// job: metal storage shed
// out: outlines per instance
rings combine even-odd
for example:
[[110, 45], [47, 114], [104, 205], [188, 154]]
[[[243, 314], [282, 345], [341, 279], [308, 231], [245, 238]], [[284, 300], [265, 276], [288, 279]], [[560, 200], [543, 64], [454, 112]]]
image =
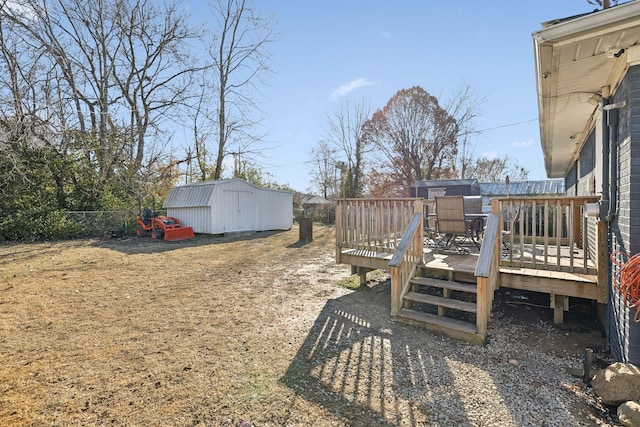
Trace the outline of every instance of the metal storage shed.
[[410, 197], [419, 197], [427, 199], [433, 199], [437, 196], [452, 196], [456, 195], [469, 196], [480, 195], [480, 188], [477, 179], [453, 179], [451, 180], [435, 180], [417, 181], [410, 187]]
[[167, 215], [178, 218], [186, 225], [191, 226], [196, 233], [217, 234], [245, 231], [261, 231], [285, 229], [291, 229], [293, 221], [293, 192], [262, 188], [238, 178], [228, 180], [207, 181], [175, 187], [171, 189], [163, 205], [167, 211]]

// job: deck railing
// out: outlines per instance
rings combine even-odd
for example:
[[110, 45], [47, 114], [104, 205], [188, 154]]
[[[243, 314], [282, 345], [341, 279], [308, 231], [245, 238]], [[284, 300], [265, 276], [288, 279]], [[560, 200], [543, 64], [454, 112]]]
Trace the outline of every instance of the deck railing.
[[414, 214], [389, 263], [391, 279], [391, 314], [396, 315], [402, 307], [403, 296], [407, 293], [411, 279], [414, 275], [417, 266], [423, 262], [423, 216], [421, 212]]
[[501, 216], [498, 214], [492, 214], [488, 217], [484, 233], [484, 237], [476, 266], [475, 274], [477, 289], [477, 301], [476, 326], [478, 334], [486, 337], [488, 324], [490, 316], [494, 293], [499, 286], [499, 262], [501, 250]]
[[492, 199], [492, 213], [499, 214], [504, 220], [500, 221], [503, 249], [501, 265], [528, 268], [587, 273], [595, 274], [597, 268], [596, 249], [590, 248], [589, 223], [595, 224], [594, 220], [590, 221], [586, 218], [587, 204], [596, 203], [600, 198], [595, 197], [529, 197], [523, 198], [513, 197]]
[[342, 251], [349, 249], [358, 250], [375, 253], [384, 253], [393, 254], [410, 221], [415, 213], [422, 213], [423, 206], [422, 199], [408, 198], [404, 199], [341, 199], [336, 201], [336, 259], [339, 264]]

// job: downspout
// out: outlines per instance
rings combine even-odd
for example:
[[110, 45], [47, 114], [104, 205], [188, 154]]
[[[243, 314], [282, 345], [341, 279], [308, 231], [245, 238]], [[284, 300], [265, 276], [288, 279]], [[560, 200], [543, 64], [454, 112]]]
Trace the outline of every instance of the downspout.
[[[607, 125], [607, 112], [605, 109], [609, 103], [608, 94], [608, 88], [603, 88], [602, 93], [603, 97], [602, 102], [602, 179], [601, 198], [600, 221], [606, 221], [606, 215], [609, 204], [609, 200], [608, 196], [609, 192], [609, 153], [610, 149], [609, 130]], [[611, 252], [609, 244], [607, 246], [607, 253]]]
[[[607, 221], [607, 210], [609, 206], [609, 162], [610, 150], [609, 129], [607, 125], [607, 112], [605, 109], [609, 103], [609, 87], [602, 87], [602, 116], [601, 120], [602, 126], [602, 184], [601, 191], [600, 220], [606, 224], [606, 250], [607, 292], [609, 295], [613, 283], [611, 276], [612, 263], [610, 256], [612, 250], [611, 225]], [[601, 318], [605, 335], [605, 350], [609, 352], [610, 344], [610, 337], [611, 333], [610, 328], [611, 323], [609, 317], [609, 313], [611, 301], [604, 306], [604, 312]]]
[[618, 162], [617, 156], [618, 148], [618, 109], [626, 107], [626, 100], [615, 104], [609, 104], [603, 107], [603, 109], [607, 115], [607, 125], [609, 129], [609, 207], [606, 218], [609, 223], [613, 222], [617, 216], [618, 170], [617, 166]]
[[[607, 253], [608, 285], [609, 303], [607, 306], [607, 311], [611, 310], [612, 300], [612, 288], [613, 284], [612, 273], [612, 263], [610, 256], [613, 250], [613, 234], [612, 223], [617, 219], [618, 173], [618, 109], [622, 108], [626, 106], [626, 101], [619, 102], [614, 104], [604, 104], [603, 98], [603, 123], [606, 123], [606, 129], [603, 128], [603, 155], [606, 147], [606, 151], [608, 151], [608, 162], [603, 162], [603, 178], [607, 176], [608, 182], [608, 210], [604, 220], [607, 220]], [[611, 325], [612, 323], [607, 312], [606, 319], [606, 346], [610, 347]], [[604, 175], [605, 166], [608, 165], [608, 173]], [[603, 180], [603, 198], [605, 194], [604, 179]], [[604, 200], [602, 204], [606, 206]]]
[[618, 113], [617, 109], [608, 107], [615, 107], [616, 104], [608, 104], [605, 108], [607, 115], [607, 124], [609, 131], [609, 161], [609, 174], [610, 178], [609, 187], [609, 206], [606, 219], [610, 224], [616, 219], [617, 203], [617, 192], [618, 188], [617, 183], [618, 178], [617, 157], [617, 153], [618, 149], [617, 145], [618, 123]]

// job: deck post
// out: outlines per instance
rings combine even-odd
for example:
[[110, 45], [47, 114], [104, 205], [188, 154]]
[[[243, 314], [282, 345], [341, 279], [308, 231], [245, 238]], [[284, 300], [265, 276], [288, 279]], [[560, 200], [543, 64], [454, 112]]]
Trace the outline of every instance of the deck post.
[[476, 324], [477, 334], [486, 337], [487, 333], [487, 326], [489, 318], [490, 309], [489, 284], [488, 286], [489, 278], [485, 277], [477, 277], [477, 303]]
[[582, 205], [575, 204], [572, 202], [570, 206], [571, 211], [573, 218], [572, 224], [573, 226], [573, 243], [578, 247], [582, 249], [581, 232], [581, 227], [582, 223], [581, 221], [582, 213], [580, 207]]
[[359, 278], [359, 286], [365, 286], [367, 281], [366, 274], [369, 272], [373, 271], [375, 269], [360, 266], [356, 266], [352, 265], [351, 268], [351, 272], [352, 276], [357, 274]]
[[402, 307], [402, 299], [401, 295], [402, 289], [402, 279], [401, 268], [397, 267], [392, 267], [390, 272], [391, 274], [391, 316], [397, 315], [400, 311]]
[[335, 227], [336, 239], [336, 263], [341, 265], [342, 241], [342, 205], [341, 200], [336, 200], [336, 212], [335, 219], [336, 223]]
[[554, 324], [559, 325], [563, 325], [563, 317], [565, 305], [565, 296], [557, 294], [551, 294], [554, 302], [553, 304], [554, 312]]

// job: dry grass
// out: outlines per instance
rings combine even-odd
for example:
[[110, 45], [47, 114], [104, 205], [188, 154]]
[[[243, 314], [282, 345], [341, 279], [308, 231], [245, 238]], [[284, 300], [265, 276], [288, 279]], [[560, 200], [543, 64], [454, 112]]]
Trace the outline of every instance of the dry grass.
[[[332, 265], [331, 251], [332, 233], [330, 228], [316, 228], [316, 241], [298, 246], [295, 231], [226, 238], [200, 236], [192, 242], [168, 243], [142, 239], [100, 241], [81, 241], [4, 246], [0, 248], [0, 321], [2, 325], [0, 367], [0, 425], [59, 425], [82, 424], [161, 425], [219, 425], [230, 420], [235, 425], [242, 420], [260, 418], [277, 424], [287, 419], [288, 405], [307, 405], [279, 382], [304, 335], [304, 327], [312, 323], [319, 303], [308, 299], [319, 291], [326, 298], [343, 294], [344, 290], [323, 286], [321, 291], [313, 286], [319, 282], [328, 283], [348, 275], [348, 266]], [[289, 400], [279, 411], [271, 411], [272, 398]]]
[[[299, 244], [297, 229], [225, 238], [201, 236], [192, 241], [168, 243], [144, 239], [0, 245], [0, 425], [25, 426], [92, 425], [163, 426], [239, 426], [244, 420], [253, 425], [419, 425], [434, 416], [410, 394], [421, 392], [414, 384], [403, 390], [401, 362], [384, 353], [420, 342], [418, 349], [446, 342], [415, 328], [390, 323], [388, 287], [368, 288], [355, 291], [335, 284], [350, 277], [349, 266], [334, 265], [333, 228], [315, 226], [313, 242]], [[453, 355], [468, 345], [448, 340]], [[355, 357], [361, 367], [349, 362]]]

